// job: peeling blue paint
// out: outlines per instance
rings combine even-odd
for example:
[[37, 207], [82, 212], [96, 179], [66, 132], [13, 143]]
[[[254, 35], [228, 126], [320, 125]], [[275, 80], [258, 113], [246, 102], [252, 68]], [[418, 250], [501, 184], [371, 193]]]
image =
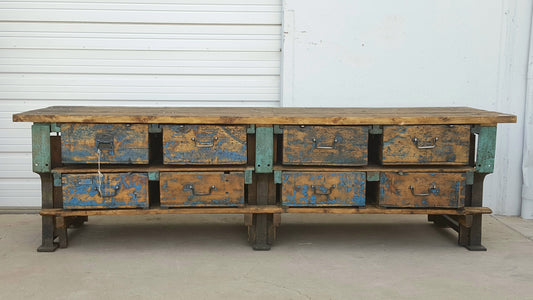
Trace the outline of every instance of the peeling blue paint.
[[[99, 186], [98, 175], [74, 174], [62, 174], [63, 196], [63, 207], [67, 209], [98, 208], [125, 208], [138, 207], [147, 208], [149, 205], [147, 189], [148, 181], [148, 173], [115, 173], [111, 174], [104, 174]], [[99, 192], [102, 191], [102, 196]]]
[[[62, 159], [63, 163], [98, 163], [98, 150], [100, 147], [100, 159], [101, 163], [134, 164], [148, 164], [148, 124], [137, 124], [133, 126], [128, 126], [125, 124], [61, 124], [61, 145]], [[108, 135], [111, 139], [111, 143], [108, 147], [98, 146], [97, 137], [102, 134]]]
[[[246, 126], [218, 126], [196, 125], [163, 125], [164, 136], [168, 136], [163, 146], [164, 163], [173, 164], [209, 164], [215, 162], [221, 164], [243, 164], [247, 162]], [[191, 132], [194, 132], [195, 142], [189, 139]], [[199, 146], [214, 144], [209, 147], [199, 147]], [[235, 133], [240, 132], [240, 137]], [[228, 145], [231, 145], [231, 151]]]
[[[303, 127], [295, 126], [285, 126], [283, 133], [284, 137], [283, 163], [290, 165], [316, 165], [320, 164], [341, 165], [366, 165], [368, 162], [368, 126], [356, 126], [352, 127], [342, 126], [328, 126], [329, 129], [333, 128], [337, 130], [333, 134], [325, 135], [320, 131], [326, 126], [307, 126]], [[334, 147], [331, 149], [317, 149], [317, 147]], [[302, 131], [304, 135], [304, 139], [299, 135]]]
[[[364, 172], [284, 172], [282, 184], [282, 199], [283, 205], [288, 206], [310, 207], [317, 206], [365, 206], [366, 181]], [[296, 180], [307, 181], [305, 184], [295, 184]]]

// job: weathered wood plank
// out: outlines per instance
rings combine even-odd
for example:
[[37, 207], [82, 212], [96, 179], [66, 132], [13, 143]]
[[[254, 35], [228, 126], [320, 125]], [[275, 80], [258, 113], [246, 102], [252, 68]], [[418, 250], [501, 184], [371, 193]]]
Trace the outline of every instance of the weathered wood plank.
[[345, 126], [284, 126], [283, 131], [283, 164], [294, 165], [366, 165], [368, 161], [368, 126], [362, 126], [349, 127]]
[[194, 207], [217, 206], [225, 207], [244, 206], [244, 173], [240, 172], [233, 172], [229, 174], [222, 172], [160, 172], [160, 199], [161, 207]]
[[375, 124], [386, 125], [429, 124], [478, 124], [515, 123], [517, 116], [465, 107], [370, 108], [278, 108], [223, 107], [132, 107], [54, 106], [13, 115], [13, 122], [60, 122], [97, 123], [142, 123], [187, 124], [278, 124], [311, 125], [315, 124], [330, 125], [371, 125]]
[[100, 160], [102, 164], [118, 163], [123, 164], [148, 164], [148, 125], [144, 124], [134, 124], [130, 125], [122, 124], [61, 124], [61, 154], [63, 163], [96, 163]]
[[458, 209], [412, 208], [388, 208], [372, 206], [360, 207], [284, 207], [273, 205], [260, 206], [254, 205], [246, 205], [248, 206], [231, 208], [230, 207], [204, 208], [174, 208], [164, 209], [160, 208], [142, 209], [120, 209], [98, 210], [74, 210], [52, 209], [42, 209], [40, 213], [43, 216], [83, 216], [106, 215], [144, 215], [167, 214], [237, 214], [264, 213], [268, 214], [275, 213], [317, 213], [340, 214], [420, 214], [424, 215], [435, 214], [458, 215], [492, 214], [492, 210], [487, 207], [466, 207]]
[[446, 164], [467, 165], [469, 162], [470, 138], [470, 126], [460, 125], [451, 127], [446, 125], [425, 125], [423, 126], [384, 126], [383, 131], [383, 145], [382, 162], [384, 165], [401, 164]]
[[42, 209], [40, 213], [43, 216], [84, 216], [107, 215], [145, 215], [168, 214], [247, 214], [280, 213], [284, 210], [282, 207], [274, 205], [248, 205], [241, 207], [209, 207], [187, 208], [161, 208], [139, 209], [127, 209], [87, 210], [74, 210], [52, 209]]
[[113, 208], [135, 208], [139, 207], [146, 208], [149, 206], [148, 193], [148, 174], [144, 173], [106, 173], [101, 176], [97, 174], [62, 174], [63, 203], [63, 207], [67, 209]]
[[283, 172], [282, 177], [282, 193], [281, 200], [283, 205], [289, 206], [365, 206], [365, 200], [366, 182], [365, 180], [365, 172]]
[[379, 205], [387, 207], [428, 207], [455, 208], [464, 206], [466, 177], [465, 173], [401, 173], [383, 172], [380, 176], [380, 182]]
[[247, 161], [246, 153], [247, 155], [246, 126], [227, 126], [197, 125], [162, 125], [163, 133], [163, 163], [169, 164], [245, 164]]

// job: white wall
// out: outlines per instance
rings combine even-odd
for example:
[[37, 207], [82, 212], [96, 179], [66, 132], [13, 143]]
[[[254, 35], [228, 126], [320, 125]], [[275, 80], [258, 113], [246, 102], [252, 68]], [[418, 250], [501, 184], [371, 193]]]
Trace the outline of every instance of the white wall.
[[40, 206], [40, 185], [38, 176], [31, 171], [31, 132], [29, 123], [12, 123], [12, 113], [54, 105], [177, 106], [279, 106], [280, 96], [281, 0], [160, 0], [156, 1], [134, 0], [67, 0], [63, 1], [33, 0], [29, 1], [0, 1], [0, 206]]
[[521, 208], [522, 175], [521, 171], [526, 80], [531, 14], [531, 1], [493, 0], [480, 2], [473, 0], [434, 1], [416, 0], [404, 1], [386, 0], [368, 1], [339, 0], [326, 3], [300, 0], [284, 0], [284, 44], [282, 80], [283, 90], [282, 105], [287, 106], [352, 106], [356, 107], [413, 106], [469, 106], [482, 109], [495, 110], [518, 115], [518, 124], [499, 124], [495, 173], [486, 179], [485, 204], [499, 214], [519, 215]]

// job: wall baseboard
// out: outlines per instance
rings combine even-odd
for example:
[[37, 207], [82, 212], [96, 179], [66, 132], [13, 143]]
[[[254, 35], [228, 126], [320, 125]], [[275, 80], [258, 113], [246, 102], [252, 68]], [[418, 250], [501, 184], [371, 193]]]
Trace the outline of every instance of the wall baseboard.
[[0, 207], [0, 214], [39, 214], [41, 208], [36, 206], [21, 207], [1, 206]]

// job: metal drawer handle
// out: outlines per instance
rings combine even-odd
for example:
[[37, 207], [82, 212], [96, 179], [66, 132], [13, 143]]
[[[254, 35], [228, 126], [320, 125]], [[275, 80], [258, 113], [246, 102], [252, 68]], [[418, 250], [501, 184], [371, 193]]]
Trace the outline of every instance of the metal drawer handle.
[[195, 146], [199, 148], [209, 148], [214, 146], [216, 140], [218, 140], [218, 137], [214, 136], [211, 142], [205, 142], [199, 141], [194, 137], [190, 139], [195, 142]]
[[191, 194], [194, 196], [202, 196], [211, 195], [213, 190], [216, 190], [215, 184], [209, 187], [209, 192], [204, 192], [204, 193], [196, 191], [194, 185], [190, 184], [186, 184], [188, 185], [185, 185], [183, 190], [186, 191], [191, 191]]
[[428, 188], [428, 193], [415, 193], [415, 188], [413, 186], [409, 186], [409, 188], [414, 196], [428, 196], [432, 194], [432, 190], [433, 191], [437, 190], [437, 187], [434, 185], [432, 185], [432, 186]]
[[112, 134], [104, 133], [100, 133], [96, 135], [95, 140], [96, 145], [97, 149], [104, 150], [113, 150], [114, 146], [114, 137]]
[[98, 186], [98, 182], [93, 183], [95, 184], [94, 190], [96, 190], [97, 191], [99, 196], [103, 198], [108, 197], [112, 197], [116, 196], [120, 189], [120, 185], [118, 184], [114, 186], [110, 186], [109, 184], [101, 183], [100, 188]]
[[330, 187], [330, 188], [325, 191], [327, 192], [322, 192], [323, 189], [326, 189], [322, 186], [319, 186], [311, 185], [311, 188], [315, 194], [320, 195], [329, 195], [331, 194], [333, 189], [337, 187], [336, 186], [335, 184]]
[[433, 144], [430, 144], [431, 142], [427, 142], [427, 143], [421, 145], [419, 144], [420, 140], [416, 137], [412, 139], [412, 140], [415, 146], [419, 149], [432, 149], [436, 147], [436, 142], [438, 141], [438, 137], [436, 137], [432, 140]]
[[337, 137], [336, 139], [335, 137], [331, 146], [319, 146], [316, 139], [314, 138], [313, 137], [312, 141], [314, 144], [314, 148], [317, 149], [322, 149], [331, 150], [336, 148], [335, 145], [338, 141]]

